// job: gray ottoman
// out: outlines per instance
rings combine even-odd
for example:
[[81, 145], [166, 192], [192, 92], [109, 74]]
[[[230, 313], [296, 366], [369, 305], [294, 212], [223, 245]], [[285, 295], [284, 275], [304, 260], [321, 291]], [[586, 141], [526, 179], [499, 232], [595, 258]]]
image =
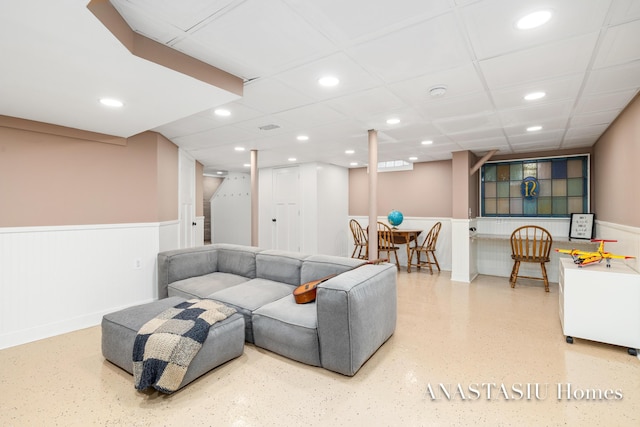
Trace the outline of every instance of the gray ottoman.
[[[124, 309], [104, 316], [102, 322], [102, 355], [108, 360], [133, 375], [133, 363], [132, 359], [134, 342], [138, 331], [144, 324], [164, 311], [186, 300], [180, 297], [171, 297], [149, 303]], [[181, 388], [212, 369], [243, 354], [245, 331], [244, 318], [240, 313], [235, 313], [224, 320], [213, 324], [209, 330], [209, 334], [202, 347], [192, 361], [179, 388]]]

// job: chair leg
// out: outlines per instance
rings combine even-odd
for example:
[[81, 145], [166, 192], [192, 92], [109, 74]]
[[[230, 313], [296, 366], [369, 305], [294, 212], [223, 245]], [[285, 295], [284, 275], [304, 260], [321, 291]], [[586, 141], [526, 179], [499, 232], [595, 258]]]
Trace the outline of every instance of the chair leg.
[[517, 280], [519, 270], [520, 262], [521, 261], [515, 261], [512, 273], [511, 287], [514, 288]]
[[435, 254], [435, 251], [430, 251], [436, 266], [438, 269], [438, 271], [441, 271], [437, 258]]
[[427, 265], [429, 268], [431, 276], [433, 273], [432, 265], [433, 263], [431, 260], [429, 253], [429, 251], [425, 251], [425, 256]]
[[354, 248], [353, 252], [352, 253], [351, 258], [355, 258], [356, 251], [360, 248], [359, 247], [357, 244]]
[[545, 292], [549, 292], [549, 286], [547, 274], [546, 269], [544, 261], [541, 265], [542, 272], [545, 288]]
[[400, 270], [399, 260], [398, 258], [397, 251], [395, 250], [393, 251], [395, 256], [397, 269]]

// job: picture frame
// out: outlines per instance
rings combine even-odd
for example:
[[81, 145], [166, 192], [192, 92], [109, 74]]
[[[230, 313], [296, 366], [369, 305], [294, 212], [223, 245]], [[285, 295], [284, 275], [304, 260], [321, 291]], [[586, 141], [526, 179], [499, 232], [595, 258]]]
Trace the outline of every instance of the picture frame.
[[590, 240], [594, 238], [595, 226], [595, 213], [571, 213], [569, 239]]

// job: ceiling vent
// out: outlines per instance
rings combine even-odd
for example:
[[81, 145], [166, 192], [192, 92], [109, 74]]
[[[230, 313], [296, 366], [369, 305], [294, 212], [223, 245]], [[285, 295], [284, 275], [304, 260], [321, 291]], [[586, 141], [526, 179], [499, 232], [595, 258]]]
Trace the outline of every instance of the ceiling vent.
[[259, 129], [262, 130], [271, 130], [275, 129], [280, 128], [280, 126], [275, 124], [267, 124], [269, 125], [260, 126]]

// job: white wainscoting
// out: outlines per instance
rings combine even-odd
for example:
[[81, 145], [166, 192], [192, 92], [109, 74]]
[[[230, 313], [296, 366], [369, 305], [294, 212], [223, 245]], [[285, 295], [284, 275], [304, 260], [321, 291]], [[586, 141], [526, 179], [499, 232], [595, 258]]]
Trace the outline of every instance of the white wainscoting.
[[157, 298], [156, 281], [156, 259], [162, 243], [163, 250], [175, 249], [177, 245], [170, 247], [172, 242], [177, 242], [178, 222], [159, 223], [47, 227], [0, 228], [0, 349], [99, 324], [104, 314], [129, 306], [148, 302]]
[[628, 265], [636, 271], [640, 273], [640, 228], [625, 226], [596, 220], [596, 239], [618, 240], [614, 242], [605, 243], [606, 250], [615, 254], [631, 256], [635, 256], [635, 259], [619, 260], [613, 260], [610, 262], [623, 262]]
[[[413, 229], [420, 229], [424, 230], [419, 237], [419, 243], [422, 243], [426, 235], [434, 224], [438, 221], [442, 223], [442, 227], [438, 239], [436, 247], [436, 254], [441, 270], [446, 271], [451, 271], [452, 259], [451, 218], [404, 217], [403, 223], [398, 228]], [[351, 256], [354, 248], [353, 239], [348, 223], [345, 228], [346, 229], [348, 246], [347, 251], [347, 256]], [[407, 260], [405, 245], [399, 245], [400, 249], [398, 255], [400, 265], [406, 268]], [[347, 219], [356, 219], [365, 229], [368, 225], [368, 216], [351, 216]], [[388, 224], [386, 216], [379, 216], [378, 221]], [[391, 262], [395, 262], [393, 255]]]

